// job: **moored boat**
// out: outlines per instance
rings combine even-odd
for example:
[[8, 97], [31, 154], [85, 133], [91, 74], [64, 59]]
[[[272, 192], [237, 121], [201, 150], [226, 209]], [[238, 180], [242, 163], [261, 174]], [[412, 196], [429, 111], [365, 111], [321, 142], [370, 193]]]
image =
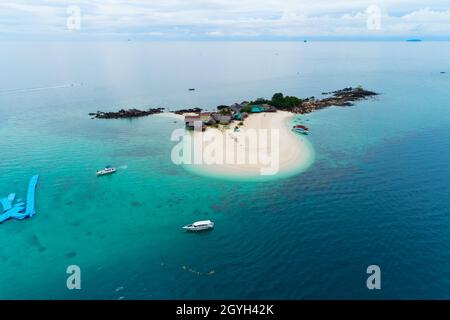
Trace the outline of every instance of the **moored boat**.
[[97, 176], [99, 176], [115, 173], [117, 171], [116, 168], [110, 166], [106, 166], [103, 170], [100, 170], [96, 172]]
[[296, 125], [292, 128], [292, 132], [293, 131], [297, 133], [305, 134], [305, 135], [309, 134], [309, 128], [305, 127], [307, 126], [300, 125]]
[[301, 125], [295, 125], [294, 128], [299, 128], [303, 129], [307, 131], [309, 131], [309, 128], [305, 127], [307, 126]]
[[191, 231], [195, 232], [198, 231], [202, 231], [212, 229], [214, 228], [214, 222], [213, 222], [209, 220], [205, 220], [203, 221], [198, 221], [188, 225], [184, 226], [183, 229], [187, 231]]
[[309, 134], [307, 130], [297, 128], [293, 128], [292, 131], [297, 133], [301, 133], [302, 134], [307, 135]]

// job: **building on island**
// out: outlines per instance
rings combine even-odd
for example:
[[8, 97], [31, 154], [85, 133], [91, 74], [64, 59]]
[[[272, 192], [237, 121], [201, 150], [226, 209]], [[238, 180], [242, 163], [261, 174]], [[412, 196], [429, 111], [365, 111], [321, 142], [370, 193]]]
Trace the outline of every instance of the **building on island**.
[[217, 124], [226, 125], [230, 124], [232, 120], [242, 121], [248, 116], [248, 112], [244, 112], [243, 110], [248, 111], [252, 113], [271, 112], [277, 112], [276, 108], [266, 103], [255, 104], [249, 105], [248, 101], [245, 101], [241, 103], [236, 103], [230, 106], [222, 105], [216, 108], [221, 112], [201, 112], [198, 114], [185, 115], [185, 124], [187, 129], [193, 129], [197, 126], [201, 125], [203, 130], [205, 130], [207, 126], [215, 125]]
[[200, 127], [201, 126], [203, 131], [207, 128], [202, 120], [200, 115], [186, 115], [184, 120], [186, 128], [189, 129], [193, 130], [196, 126]]
[[243, 121], [247, 116], [248, 118], [248, 113], [244, 112], [238, 112], [240, 113], [235, 113], [233, 116], [233, 120]]
[[234, 113], [241, 113], [243, 108], [248, 106], [249, 104], [249, 102], [248, 101], [244, 101], [240, 103], [235, 103], [230, 106], [229, 109]]
[[251, 113], [260, 113], [265, 111], [265, 109], [261, 106], [263, 105], [253, 105], [251, 109]]
[[268, 104], [256, 104], [251, 106], [251, 112], [253, 113], [270, 112], [275, 112], [277, 111], [276, 108]]
[[203, 112], [198, 116], [200, 116], [200, 120], [204, 123], [207, 123], [212, 119], [211, 114], [213, 113], [209, 112]]
[[263, 107], [265, 110], [263, 111], [268, 112], [275, 112], [278, 110], [273, 106], [268, 104], [264, 104]]
[[228, 124], [230, 123], [232, 119], [232, 115], [217, 113], [213, 113], [211, 114], [212, 118], [216, 121], [216, 123], [224, 124]]
[[228, 108], [233, 112], [236, 113], [240, 113], [243, 107], [241, 104], [235, 103], [233, 104]]

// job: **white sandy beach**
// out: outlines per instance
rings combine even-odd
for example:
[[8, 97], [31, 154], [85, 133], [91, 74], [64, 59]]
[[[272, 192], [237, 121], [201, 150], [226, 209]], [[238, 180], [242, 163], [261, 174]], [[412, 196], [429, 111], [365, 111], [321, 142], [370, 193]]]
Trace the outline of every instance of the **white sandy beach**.
[[159, 117], [168, 118], [172, 119], [179, 120], [183, 121], [184, 119], [184, 115], [180, 115], [172, 112], [161, 112], [163, 113], [158, 113], [153, 115], [153, 117]]
[[[246, 119], [238, 132], [233, 131], [238, 122], [234, 121], [228, 129], [207, 128], [206, 132], [195, 132], [191, 135], [194, 141], [193, 154], [203, 154], [202, 164], [185, 164], [187, 169], [201, 174], [221, 176], [228, 178], [240, 178], [264, 176], [277, 176], [300, 172], [306, 169], [313, 161], [314, 153], [310, 144], [305, 137], [294, 133], [290, 129], [290, 122], [294, 116], [291, 112], [279, 111], [275, 113], [266, 113], [252, 114]], [[257, 133], [258, 143], [250, 143], [252, 133]], [[211, 141], [204, 141], [204, 137], [211, 137]], [[230, 146], [234, 147], [230, 156]], [[237, 161], [240, 155], [241, 161]], [[257, 160], [253, 162], [249, 159]], [[205, 163], [209, 161], [214, 163]]]

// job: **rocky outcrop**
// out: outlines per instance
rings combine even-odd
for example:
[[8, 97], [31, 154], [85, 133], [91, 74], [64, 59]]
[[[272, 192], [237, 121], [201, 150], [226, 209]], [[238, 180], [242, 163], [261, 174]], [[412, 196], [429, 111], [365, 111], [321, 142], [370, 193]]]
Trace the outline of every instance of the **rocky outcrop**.
[[355, 101], [363, 100], [369, 97], [379, 95], [377, 93], [360, 88], [355, 88], [349, 87], [343, 89], [331, 92], [325, 92], [321, 94], [326, 95], [330, 95], [332, 96], [322, 99], [317, 99], [313, 97], [309, 98], [305, 100], [298, 106], [293, 108], [292, 111], [296, 113], [302, 113], [300, 114], [308, 113], [331, 106], [339, 106], [344, 107], [349, 106], [353, 106]]
[[95, 113], [88, 114], [94, 118], [101, 119], [108, 119], [131, 118], [142, 117], [146, 116], [161, 113], [164, 111], [164, 108], [155, 108], [146, 110], [132, 109], [122, 109], [116, 112], [106, 112], [98, 111]]
[[173, 111], [173, 113], [180, 115], [186, 114], [187, 113], [193, 113], [200, 114], [202, 110], [201, 108], [191, 108], [189, 109], [184, 109]]

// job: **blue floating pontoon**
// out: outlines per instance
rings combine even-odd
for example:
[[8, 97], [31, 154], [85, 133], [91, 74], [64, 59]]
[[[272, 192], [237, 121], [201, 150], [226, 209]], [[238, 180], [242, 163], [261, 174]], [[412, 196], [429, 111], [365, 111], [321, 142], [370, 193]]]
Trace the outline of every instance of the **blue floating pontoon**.
[[15, 198], [15, 194], [13, 193], [6, 198], [4, 198], [0, 199], [0, 203], [2, 206], [4, 211], [10, 210], [12, 207], [12, 202], [13, 202]]
[[3, 208], [0, 214], [0, 223], [12, 218], [20, 220], [31, 217], [35, 214], [35, 197], [36, 187], [38, 182], [39, 176], [35, 174], [30, 180], [28, 186], [27, 199], [26, 203], [20, 200], [14, 203], [15, 195], [14, 193], [10, 194], [7, 198], [1, 198], [0, 203]]
[[35, 213], [35, 194], [36, 188], [38, 181], [39, 177], [40, 176], [36, 175], [31, 178], [29, 182], [28, 189], [26, 207], [26, 211], [25, 213], [30, 217], [32, 217]]

